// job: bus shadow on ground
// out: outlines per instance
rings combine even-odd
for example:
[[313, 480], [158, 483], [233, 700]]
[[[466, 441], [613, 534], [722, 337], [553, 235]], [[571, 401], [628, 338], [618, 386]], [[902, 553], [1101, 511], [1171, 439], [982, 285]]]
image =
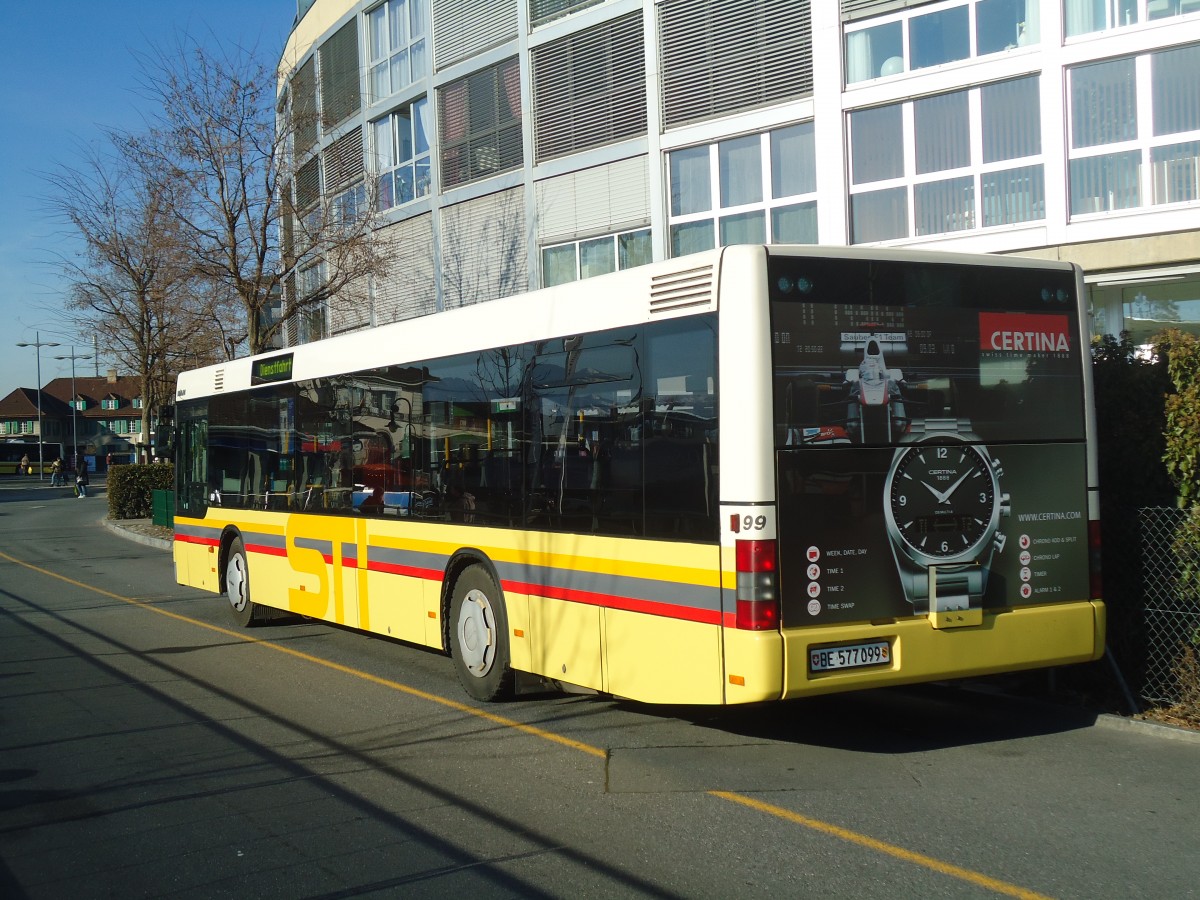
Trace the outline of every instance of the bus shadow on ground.
[[641, 707], [642, 711], [684, 719], [705, 728], [753, 740], [826, 747], [839, 750], [889, 755], [925, 752], [974, 744], [992, 743], [1072, 731], [1093, 726], [1098, 714], [1084, 709], [1060, 706], [1005, 694], [973, 682], [886, 688], [752, 706], [699, 709], [691, 707]]
[[749, 707], [710, 710], [638, 707], [645, 714], [676, 717], [702, 729], [687, 744], [613, 748], [608, 757], [607, 790], [612, 793], [725, 792], [862, 792], [903, 793], [962, 778], [976, 777], [981, 753], [993, 767], [1019, 771], [1023, 766], [1036, 765], [1053, 749], [1030, 739], [1083, 729], [1095, 722], [1095, 714], [956, 687], [933, 685], [914, 688], [892, 688]]

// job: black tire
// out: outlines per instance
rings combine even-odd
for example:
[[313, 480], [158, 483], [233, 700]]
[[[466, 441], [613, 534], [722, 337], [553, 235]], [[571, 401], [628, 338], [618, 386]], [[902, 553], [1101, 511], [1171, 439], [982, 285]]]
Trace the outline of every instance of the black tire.
[[455, 582], [451, 601], [450, 646], [459, 680], [469, 695], [483, 702], [512, 698], [515, 678], [511, 663], [507, 617], [502, 594], [492, 575], [483, 566], [473, 565], [463, 571]]
[[229, 604], [230, 613], [235, 623], [242, 627], [249, 627], [262, 619], [264, 608], [252, 602], [250, 598], [248, 567], [243, 543], [240, 537], [235, 537], [231, 543], [227, 552], [224, 575], [224, 592]]

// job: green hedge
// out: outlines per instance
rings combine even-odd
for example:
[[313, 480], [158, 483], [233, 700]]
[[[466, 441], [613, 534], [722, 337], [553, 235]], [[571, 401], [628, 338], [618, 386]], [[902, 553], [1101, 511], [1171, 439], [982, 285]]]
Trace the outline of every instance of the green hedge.
[[152, 491], [157, 490], [171, 490], [174, 484], [174, 464], [150, 464], [114, 465], [108, 470], [106, 487], [110, 519], [149, 518], [152, 514]]

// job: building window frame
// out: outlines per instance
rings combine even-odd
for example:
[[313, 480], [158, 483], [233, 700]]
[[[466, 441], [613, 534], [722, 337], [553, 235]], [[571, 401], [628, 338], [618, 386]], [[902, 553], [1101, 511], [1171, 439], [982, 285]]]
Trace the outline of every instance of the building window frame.
[[[870, 243], [1018, 225], [1046, 219], [1044, 148], [1041, 140], [1040, 75], [1030, 75], [848, 112], [850, 183], [850, 244]], [[953, 137], [944, 132], [948, 127], [957, 130]]]
[[367, 82], [369, 103], [379, 102], [403, 90], [411, 84], [425, 77], [430, 19], [427, 0], [387, 0], [364, 13], [366, 22], [368, 62]]
[[373, 121], [370, 127], [374, 176], [376, 180], [377, 210], [382, 211], [404, 205], [429, 195], [432, 190], [432, 171], [429, 138], [432, 111], [426, 97], [421, 97], [409, 104], [404, 105]]
[[1085, 3], [1078, 0], [1061, 0], [1063, 35], [1068, 40], [1105, 31], [1131, 28], [1163, 20], [1200, 14], [1200, 5], [1191, 0], [1091, 0]]
[[711, 143], [679, 148], [667, 153], [668, 217], [670, 256], [675, 257], [720, 246], [749, 243], [817, 243], [816, 207], [817, 203], [815, 133], [813, 120], [803, 120], [766, 131], [728, 137]]
[[531, 27], [537, 27], [604, 2], [606, 0], [529, 0], [529, 11]]
[[[1191, 206], [1200, 201], [1200, 105], [1200, 87], [1192, 83], [1193, 66], [1200, 65], [1200, 43], [1155, 49], [1144, 53], [1078, 65], [1067, 70], [1068, 209], [1071, 220], [1088, 220], [1111, 212], [1167, 206]], [[1106, 98], [1104, 107], [1087, 104], [1096, 97]], [[1175, 84], [1169, 79], [1183, 77], [1187, 84]]]
[[1039, 20], [1041, 3], [1053, 0], [948, 0], [944, 3], [923, 5], [890, 15], [874, 17], [843, 29], [844, 84], [851, 86], [912, 72], [918, 72], [1034, 45], [1040, 43]]
[[633, 268], [653, 262], [651, 231], [650, 227], [644, 227], [542, 246], [541, 251], [543, 288]]

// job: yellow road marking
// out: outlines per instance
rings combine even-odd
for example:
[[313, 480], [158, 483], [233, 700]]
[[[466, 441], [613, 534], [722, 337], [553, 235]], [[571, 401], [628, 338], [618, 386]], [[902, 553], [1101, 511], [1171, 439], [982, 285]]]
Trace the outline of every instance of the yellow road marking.
[[875, 851], [951, 876], [1005, 895], [1030, 900], [1051, 900], [1046, 896], [956, 865], [867, 836], [842, 827], [807, 817], [798, 813], [739, 794], [723, 791], [708, 791], [710, 795], [738, 804]]
[[421, 699], [507, 727], [604, 759], [608, 756], [602, 749], [434, 694], [291, 648], [253, 637], [241, 632], [205, 622], [162, 608], [146, 601], [120, 595], [73, 579], [20, 560], [0, 551], [0, 557], [28, 569], [97, 594], [165, 616], [172, 619], [275, 651]]
[[[42, 568], [0, 551], [0, 557], [22, 567], [97, 594], [162, 615], [175, 620], [265, 648], [499, 725], [606, 760], [607, 752], [600, 748], [578, 741], [385, 678], [230, 629], [198, 620], [160, 607], [146, 601], [120, 595]], [[971, 870], [816, 819], [736, 793], [716, 790], [706, 792], [711, 796], [744, 806], [809, 829], [990, 890], [1003, 895], [1030, 900], [1052, 900], [1047, 896]]]

